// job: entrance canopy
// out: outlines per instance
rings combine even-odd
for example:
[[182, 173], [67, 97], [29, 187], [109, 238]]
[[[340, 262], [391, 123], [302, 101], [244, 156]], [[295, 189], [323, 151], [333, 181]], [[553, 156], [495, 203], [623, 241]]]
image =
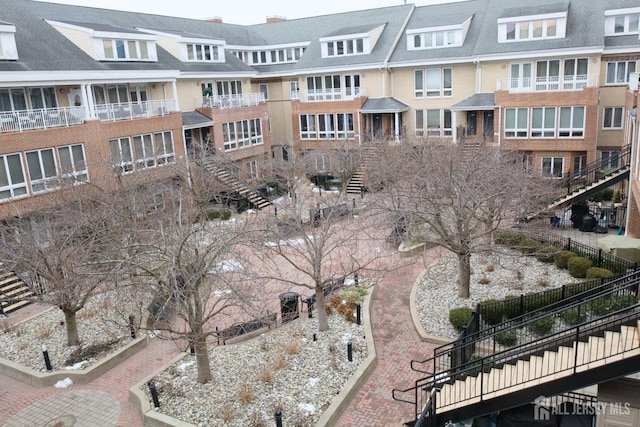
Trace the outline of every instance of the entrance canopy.
[[214, 124], [212, 119], [196, 111], [187, 111], [182, 113], [183, 125], [183, 129], [193, 129], [213, 126]]
[[450, 107], [450, 111], [470, 111], [489, 110], [493, 110], [496, 108], [495, 103], [495, 98], [494, 93], [476, 93], [467, 98], [466, 98]]
[[406, 104], [392, 97], [385, 97], [383, 98], [371, 98], [367, 99], [362, 107], [359, 111], [366, 114], [383, 113], [399, 113], [403, 112], [408, 111], [410, 107]]

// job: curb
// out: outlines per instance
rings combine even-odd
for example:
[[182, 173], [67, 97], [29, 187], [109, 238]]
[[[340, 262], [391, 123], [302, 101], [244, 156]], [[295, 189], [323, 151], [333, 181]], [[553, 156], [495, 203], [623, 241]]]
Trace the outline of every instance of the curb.
[[[377, 358], [371, 325], [371, 302], [377, 290], [377, 283], [367, 295], [364, 301], [362, 313], [363, 317], [363, 326], [367, 344], [368, 356], [362, 362], [356, 371], [345, 384], [341, 391], [333, 400], [330, 406], [324, 411], [316, 424], [317, 427], [329, 427], [335, 425], [344, 411], [377, 366]], [[137, 383], [129, 389], [129, 402], [140, 411], [146, 426], [151, 427], [195, 427], [197, 426], [157, 412], [152, 407], [145, 393], [141, 389], [155, 376], [155, 372]], [[188, 352], [177, 356], [158, 369], [156, 373], [162, 371], [187, 356]], [[250, 340], [260, 339], [259, 335]]]
[[23, 366], [3, 358], [0, 358], [0, 373], [9, 377], [38, 388], [42, 388], [52, 386], [59, 381], [68, 378], [72, 380], [74, 384], [87, 384], [118, 365], [123, 361], [147, 346], [148, 341], [146, 336], [134, 340], [102, 360], [83, 370], [60, 370], [50, 373], [43, 373]]

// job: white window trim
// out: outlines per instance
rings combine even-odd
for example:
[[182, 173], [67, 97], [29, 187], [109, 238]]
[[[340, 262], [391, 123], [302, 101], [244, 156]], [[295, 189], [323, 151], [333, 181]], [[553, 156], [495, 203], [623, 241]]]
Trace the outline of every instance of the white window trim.
[[[507, 43], [532, 41], [549, 39], [566, 38], [567, 15], [567, 11], [546, 14], [511, 17], [498, 19], [498, 43]], [[507, 24], [531, 23], [537, 21], [545, 21], [555, 19], [556, 21], [556, 36], [547, 36], [532, 38], [525, 38], [521, 39], [517, 37], [513, 40], [507, 39]]]
[[[56, 150], [52, 147], [43, 149], [26, 151], [25, 153], [26, 163], [32, 193], [40, 193], [56, 189], [60, 187], [59, 173], [56, 154]], [[52, 175], [46, 176], [47, 172], [44, 167], [42, 155], [44, 151], [49, 151], [52, 157], [54, 170]], [[39, 173], [42, 174], [42, 178], [35, 179], [31, 176], [34, 171], [30, 170], [29, 155], [37, 154]]]
[[[9, 197], [4, 198], [0, 198], [0, 200], [9, 200], [14, 199], [20, 197], [28, 196], [27, 185], [24, 166], [22, 157], [20, 153], [8, 153], [0, 156], [0, 160], [4, 163], [5, 173], [6, 171], [6, 177], [8, 184], [5, 186], [0, 187], [0, 193], [7, 191], [10, 193]], [[9, 165], [7, 159], [10, 156], [17, 156], [19, 160], [19, 163], [22, 174], [22, 182], [13, 183], [11, 179], [11, 174], [9, 169]], [[20, 190], [20, 194], [16, 194], [16, 190]]]
[[[463, 46], [472, 18], [470, 16], [466, 21], [460, 24], [412, 29], [406, 31], [405, 33], [407, 37], [407, 50], [417, 50], [434, 49]], [[433, 38], [430, 46], [423, 45], [419, 46], [415, 46], [415, 37], [420, 36], [421, 40], [424, 42], [426, 34], [447, 33], [452, 31], [454, 32], [454, 42], [450, 44], [437, 45]]]
[[[620, 106], [611, 106], [607, 107], [603, 107], [602, 122], [602, 130], [619, 130], [623, 129], [624, 125], [624, 120], [625, 108]], [[605, 126], [606, 112], [607, 110], [611, 110], [611, 126]], [[620, 111], [620, 126], [615, 126], [616, 111]]]

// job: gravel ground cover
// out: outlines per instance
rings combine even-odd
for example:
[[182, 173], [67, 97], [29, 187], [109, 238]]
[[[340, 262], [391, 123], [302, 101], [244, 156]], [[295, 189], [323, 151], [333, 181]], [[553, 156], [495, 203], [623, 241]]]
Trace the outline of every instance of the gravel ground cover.
[[471, 259], [472, 271], [470, 286], [471, 297], [467, 299], [457, 297], [457, 285], [458, 265], [455, 257], [445, 257], [427, 269], [416, 293], [416, 306], [421, 324], [430, 335], [455, 340], [459, 334], [449, 322], [449, 310], [459, 307], [475, 307], [478, 302], [488, 299], [503, 299], [504, 297], [542, 291], [578, 281], [565, 270], [557, 268], [553, 263], [543, 263], [532, 257], [523, 255], [519, 252], [503, 250], [493, 254], [474, 254]]
[[136, 298], [129, 298], [129, 288], [123, 288], [116, 292], [112, 291], [94, 295], [83, 309], [77, 313], [77, 323], [83, 350], [92, 347], [96, 350], [94, 355], [71, 364], [65, 364], [74, 351], [78, 350], [78, 346], [68, 346], [64, 313], [55, 307], [25, 322], [15, 325], [11, 316], [0, 320], [0, 356], [18, 364], [42, 372], [47, 372], [43, 355], [43, 348], [46, 348], [54, 371], [66, 369], [82, 369], [90, 366], [107, 354], [115, 352], [132, 341], [128, 321], [128, 313], [140, 313], [140, 307], [132, 305]]
[[[198, 426], [261, 426], [274, 425], [275, 411], [280, 409], [284, 426], [313, 426], [368, 354], [363, 327], [347, 321], [339, 314], [329, 315], [330, 331], [318, 332], [317, 319], [304, 317], [243, 343], [217, 347], [209, 351], [214, 379], [206, 384], [196, 383], [197, 373], [194, 357], [188, 355], [153, 378], [159, 392], [160, 408], [156, 409], [162, 413]], [[352, 348], [352, 361], [348, 360], [348, 342]], [[148, 387], [143, 388], [151, 403]]]

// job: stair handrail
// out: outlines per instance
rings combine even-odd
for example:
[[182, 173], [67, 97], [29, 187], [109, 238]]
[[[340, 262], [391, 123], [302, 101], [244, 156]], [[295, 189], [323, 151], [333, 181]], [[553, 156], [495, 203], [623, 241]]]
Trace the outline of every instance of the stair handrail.
[[[434, 375], [449, 376], [457, 371], [459, 365], [464, 365], [475, 353], [476, 348], [481, 348], [490, 353], [497, 351], [496, 336], [512, 333], [522, 329], [530, 329], [547, 318], [560, 318], [570, 311], [579, 319], [584, 315], [592, 302], [604, 298], [623, 295], [633, 295], [637, 301], [640, 281], [640, 272], [636, 271], [622, 277], [614, 281], [595, 288], [586, 290], [567, 299], [539, 309], [533, 312], [522, 315], [485, 329], [483, 334], [468, 337], [464, 342], [455, 341], [434, 349], [433, 363], [434, 369], [430, 374]], [[447, 360], [451, 361], [451, 365], [445, 369], [438, 368], [446, 365]], [[460, 362], [457, 366], [453, 366], [456, 361]], [[488, 343], [490, 339], [494, 343]], [[556, 331], [561, 332], [562, 328]]]
[[631, 144], [628, 144], [621, 148], [618, 156], [619, 166], [613, 169], [606, 174], [601, 174], [604, 170], [609, 169], [611, 159], [607, 158], [602, 158], [597, 160], [574, 172], [569, 171], [560, 182], [567, 190], [565, 196], [571, 194], [592, 184], [597, 182], [605, 176], [614, 174], [628, 169], [631, 163]]
[[[572, 346], [583, 338], [605, 331], [609, 331], [619, 326], [629, 323], [637, 324], [640, 319], [640, 303], [621, 309], [540, 338], [534, 341], [515, 346], [468, 362], [454, 373], [446, 376], [442, 373], [416, 380], [414, 387], [404, 390], [397, 391], [407, 393], [415, 390], [416, 414], [424, 412], [417, 409], [420, 401], [418, 394], [422, 392], [430, 396], [434, 393], [438, 393], [444, 384], [469, 376], [475, 376], [481, 373], [485, 373], [496, 367], [540, 353], [554, 348], [558, 348], [570, 342]], [[567, 368], [551, 371], [540, 378], [554, 376], [559, 372], [570, 370], [575, 374], [578, 367], [583, 366], [585, 362], [578, 364], [577, 353], [575, 350], [571, 362]], [[628, 349], [618, 347], [618, 353], [604, 352], [607, 358], [637, 349], [637, 347]], [[481, 401], [484, 400], [484, 387], [480, 386], [480, 395], [467, 396], [465, 400], [455, 402], [456, 404], [479, 397]], [[492, 388], [490, 394], [519, 385], [517, 381], [506, 386]], [[436, 407], [430, 409], [430, 413], [436, 414]], [[392, 397], [396, 400], [395, 389]], [[592, 363], [595, 361], [590, 359], [586, 363]], [[403, 401], [412, 404], [415, 402]], [[484, 380], [484, 375], [479, 378]], [[530, 380], [526, 379], [522, 383]]]

